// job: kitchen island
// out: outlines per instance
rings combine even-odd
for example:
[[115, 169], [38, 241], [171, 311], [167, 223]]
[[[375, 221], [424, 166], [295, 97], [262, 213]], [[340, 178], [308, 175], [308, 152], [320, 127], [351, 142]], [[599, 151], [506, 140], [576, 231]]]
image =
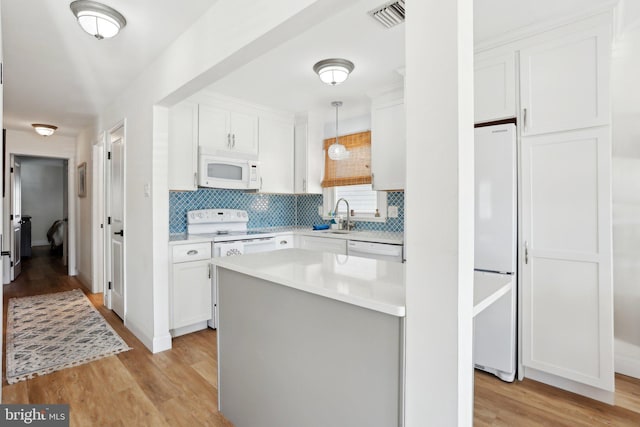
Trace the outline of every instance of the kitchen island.
[[278, 251], [234, 257], [213, 258], [217, 266], [219, 318], [218, 336], [219, 402], [221, 412], [238, 427], [249, 426], [387, 426], [402, 425], [405, 293], [403, 264], [300, 249], [287, 249]]

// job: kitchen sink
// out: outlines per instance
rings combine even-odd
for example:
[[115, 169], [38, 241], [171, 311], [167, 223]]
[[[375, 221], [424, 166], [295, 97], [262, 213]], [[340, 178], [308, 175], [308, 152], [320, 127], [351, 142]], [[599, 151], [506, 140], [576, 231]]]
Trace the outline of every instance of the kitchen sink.
[[347, 230], [325, 230], [324, 233], [337, 234], [348, 234], [352, 232], [348, 230]]

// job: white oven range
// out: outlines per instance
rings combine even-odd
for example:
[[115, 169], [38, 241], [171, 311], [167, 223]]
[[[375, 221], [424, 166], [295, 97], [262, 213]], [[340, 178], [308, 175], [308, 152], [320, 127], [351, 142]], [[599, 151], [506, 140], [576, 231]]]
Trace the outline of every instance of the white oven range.
[[[245, 210], [227, 209], [206, 209], [187, 212], [187, 230], [189, 235], [203, 235], [211, 238], [213, 242], [212, 251], [213, 257], [231, 256], [252, 253], [271, 251], [276, 249], [276, 239], [273, 233], [247, 229], [247, 224], [249, 220], [248, 214]], [[215, 329], [217, 325], [217, 289], [216, 276], [215, 273], [212, 277], [212, 318], [208, 322], [208, 326]]]

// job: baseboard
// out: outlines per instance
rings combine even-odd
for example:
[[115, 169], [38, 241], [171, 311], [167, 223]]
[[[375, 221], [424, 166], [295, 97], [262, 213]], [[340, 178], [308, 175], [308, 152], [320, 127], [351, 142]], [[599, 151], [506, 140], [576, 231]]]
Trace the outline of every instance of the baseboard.
[[187, 334], [195, 332], [202, 330], [207, 329], [208, 325], [207, 326], [207, 321], [204, 321], [194, 324], [183, 327], [170, 330], [171, 337], [176, 337]]
[[531, 368], [525, 366], [524, 371], [524, 377], [558, 388], [597, 400], [613, 406], [615, 399], [615, 392], [605, 390], [570, 380]]
[[152, 353], [157, 353], [172, 349], [172, 336], [168, 333], [164, 335], [154, 337], [153, 342], [153, 346]]
[[78, 273], [77, 277], [84, 287], [92, 293], [93, 293], [91, 279], [85, 276], [82, 272], [78, 272]]
[[31, 245], [32, 247], [37, 246], [50, 246], [50, 243], [46, 240], [32, 240]]
[[640, 379], [640, 346], [638, 346], [616, 339], [614, 344], [615, 352], [615, 371], [618, 373]]

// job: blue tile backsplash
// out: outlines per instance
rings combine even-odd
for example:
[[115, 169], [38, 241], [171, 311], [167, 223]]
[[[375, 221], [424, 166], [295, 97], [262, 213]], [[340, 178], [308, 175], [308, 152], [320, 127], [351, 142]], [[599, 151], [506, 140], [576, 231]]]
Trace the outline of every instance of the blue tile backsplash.
[[[318, 206], [322, 205], [323, 200], [322, 195], [291, 195], [255, 193], [238, 190], [208, 189], [201, 188], [193, 192], [185, 192], [169, 191], [169, 198], [170, 209], [169, 218], [169, 233], [182, 233], [187, 231], [186, 216], [188, 211], [193, 210], [213, 208], [242, 209], [247, 211], [249, 215], [248, 228], [260, 228], [280, 226], [310, 226], [325, 222], [318, 214]], [[356, 228], [362, 230], [369, 230], [402, 232], [404, 225], [404, 192], [387, 192], [387, 202], [389, 206], [398, 206], [399, 214], [398, 218], [389, 218], [383, 223], [366, 222], [358, 221]]]

